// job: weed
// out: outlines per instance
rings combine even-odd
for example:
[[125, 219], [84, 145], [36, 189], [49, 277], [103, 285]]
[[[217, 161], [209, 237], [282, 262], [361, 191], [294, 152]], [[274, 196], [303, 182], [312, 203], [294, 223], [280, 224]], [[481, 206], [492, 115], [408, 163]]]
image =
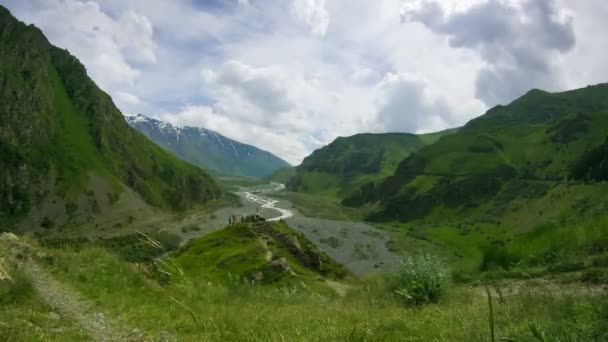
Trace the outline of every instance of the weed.
[[429, 255], [422, 255], [418, 256], [411, 256], [403, 258], [400, 262], [398, 268], [393, 274], [393, 289], [402, 299], [405, 304], [410, 305], [419, 305], [438, 301], [444, 293], [449, 275], [449, 270], [442, 260], [436, 257]]

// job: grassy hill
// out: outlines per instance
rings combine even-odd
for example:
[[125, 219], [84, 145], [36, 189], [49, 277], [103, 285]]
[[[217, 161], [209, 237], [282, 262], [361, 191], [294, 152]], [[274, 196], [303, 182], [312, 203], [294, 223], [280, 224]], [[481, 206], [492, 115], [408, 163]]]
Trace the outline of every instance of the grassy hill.
[[[394, 174], [381, 181], [365, 185], [342, 203], [358, 210], [372, 210], [367, 218], [395, 231], [395, 242], [407, 250], [417, 241], [435, 253], [442, 253], [453, 260], [461, 275], [470, 272], [495, 272], [510, 276], [537, 276], [567, 272], [592, 272], [597, 267], [602, 268], [607, 249], [595, 243], [604, 239], [606, 229], [605, 210], [608, 206], [606, 198], [606, 144], [608, 132], [608, 85], [602, 84], [582, 89], [553, 94], [534, 90], [507, 106], [497, 107], [466, 125], [457, 132], [419, 150], [401, 162]], [[605, 279], [605, 271], [598, 271], [599, 279]]]
[[342, 266], [317, 249], [308, 239], [294, 231], [284, 223], [257, 222], [236, 224], [193, 241], [189, 245], [174, 256], [186, 275], [193, 279], [224, 283], [241, 279], [262, 284], [271, 284], [277, 286], [297, 285], [303, 282], [316, 287], [323, 286], [324, 280], [344, 280], [350, 273]]
[[588, 162], [581, 164], [585, 156], [592, 154], [605, 142], [608, 123], [608, 102], [603, 94], [608, 96], [608, 85], [600, 85], [575, 91], [553, 94], [533, 90], [508, 106], [495, 108], [464, 126], [460, 131], [422, 149], [401, 162], [394, 174], [378, 184], [369, 184], [343, 203], [350, 205], [356, 205], [372, 202], [381, 202], [383, 209], [373, 216], [377, 219], [394, 219], [405, 220], [424, 217], [429, 211], [441, 206], [464, 208], [478, 206], [493, 198], [503, 191], [513, 191], [513, 187], [525, 181], [551, 185], [569, 180], [584, 180]]
[[14, 224], [28, 217], [28, 226], [42, 226], [48, 228], [59, 223], [92, 221], [99, 213], [116, 209], [115, 202], [122, 201], [122, 207], [144, 208], [146, 204], [165, 209], [181, 210], [219, 198], [223, 194], [213, 179], [199, 169], [174, 157], [128, 126], [109, 96], [96, 86], [88, 76], [83, 65], [66, 51], [52, 46], [37, 27], [19, 22], [4, 8], [0, 6], [0, 142], [0, 220]]
[[354, 188], [390, 175], [394, 172], [401, 161], [412, 153], [438, 140], [443, 136], [451, 134], [454, 130], [424, 135], [418, 135], [403, 133], [369, 134], [360, 134], [349, 137], [340, 137], [328, 145], [315, 151], [302, 162], [295, 170], [295, 175], [288, 180], [287, 186], [291, 191], [340, 197], [344, 197]]
[[[57, 248], [39, 247], [32, 240], [27, 248], [12, 250], [3, 243], [4, 238], [0, 235], [0, 254], [19, 250], [19, 260], [30, 260], [10, 271], [15, 282], [0, 285], [0, 308], [3, 313], [0, 335], [11, 341], [82, 341], [106, 339], [144, 341], [168, 340], [191, 341], [260, 341], [289, 340], [318, 341], [378, 340], [439, 341], [489, 341], [490, 333], [488, 300], [484, 287], [453, 285], [437, 303], [415, 307], [407, 306], [390, 285], [394, 277], [378, 278], [344, 284], [341, 295], [330, 293], [302, 283], [287, 284], [283, 282], [262, 284], [235, 278], [227, 282], [212, 281], [219, 274], [207, 265], [211, 251], [198, 248], [196, 243], [178, 259], [188, 269], [181, 275], [175, 271], [169, 282], [158, 282], [151, 263], [130, 264], [109, 249], [91, 246], [76, 248], [66, 246]], [[599, 287], [549, 282], [515, 283], [492, 285], [493, 331], [497, 340], [534, 341], [598, 341], [605, 333], [607, 300]], [[244, 226], [233, 226], [231, 232], [223, 232], [233, 247], [250, 234]], [[226, 267], [241, 254], [226, 247], [221, 257]], [[250, 255], [260, 254], [256, 249], [249, 249]], [[196, 259], [204, 262], [197, 271]], [[212, 243], [213, 238], [199, 243]]]

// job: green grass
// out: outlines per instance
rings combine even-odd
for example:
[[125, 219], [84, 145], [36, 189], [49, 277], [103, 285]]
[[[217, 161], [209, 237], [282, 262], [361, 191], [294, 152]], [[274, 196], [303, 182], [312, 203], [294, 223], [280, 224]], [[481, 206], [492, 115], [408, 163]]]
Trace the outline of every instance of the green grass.
[[0, 335], [3, 341], [21, 341], [25, 342], [36, 341], [87, 341], [88, 339], [70, 319], [60, 316], [39, 297], [34, 287], [30, 276], [22, 270], [18, 269], [12, 272], [13, 283], [0, 285]]
[[[301, 288], [274, 288], [244, 284], [220, 285], [186, 278], [181, 282], [165, 287], [152, 286], [144, 275], [127, 266], [115, 256], [101, 249], [91, 249], [78, 252], [63, 250], [53, 251], [53, 263], [51, 267], [56, 275], [74, 287], [128, 327], [137, 327], [152, 336], [157, 336], [164, 330], [178, 340], [188, 341], [213, 340], [265, 341], [270, 340], [334, 340], [489, 341], [489, 333], [487, 300], [483, 291], [453, 287], [439, 303], [411, 309], [400, 304], [388, 290], [383, 279], [371, 279], [351, 291], [345, 298], [320, 296]], [[605, 333], [608, 305], [606, 298], [583, 293], [562, 291], [554, 293], [524, 288], [519, 294], [505, 297], [503, 303], [495, 303], [495, 325], [497, 338], [509, 338], [519, 341], [535, 341], [533, 329], [549, 340], [588, 341]]]
[[[275, 286], [290, 286], [304, 284], [318, 288], [322, 283], [318, 283], [317, 279], [343, 279], [349, 274], [343, 267], [319, 251], [302, 235], [297, 233], [283, 223], [260, 222], [252, 224], [248, 223], [229, 226], [223, 229], [193, 241], [187, 246], [175, 254], [175, 261], [190, 279], [203, 282], [224, 283], [232, 281], [255, 281], [262, 284], [271, 284]], [[293, 272], [276, 270], [272, 268], [271, 263], [281, 258], [285, 259], [288, 266]]]

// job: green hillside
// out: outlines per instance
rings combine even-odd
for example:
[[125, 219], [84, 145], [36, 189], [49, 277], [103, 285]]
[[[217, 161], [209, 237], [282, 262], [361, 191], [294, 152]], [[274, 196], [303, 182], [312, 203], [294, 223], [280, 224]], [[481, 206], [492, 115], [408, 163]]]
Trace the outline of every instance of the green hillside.
[[302, 162], [296, 169], [295, 175], [288, 180], [287, 187], [292, 191], [305, 193], [326, 195], [341, 198], [347, 196], [352, 190], [369, 182], [381, 179], [390, 175], [394, 172], [401, 161], [412, 153], [438, 140], [443, 136], [451, 134], [455, 130], [450, 130], [442, 132], [420, 135], [401, 133], [371, 134], [360, 134], [349, 137], [340, 137], [328, 145], [315, 151]]
[[[140, 197], [151, 205], [165, 209], [182, 210], [221, 197], [222, 193], [212, 178], [198, 169], [172, 156], [129, 127], [109, 96], [97, 87], [87, 74], [83, 65], [66, 51], [52, 46], [37, 27], [19, 22], [5, 8], [0, 7], [0, 113], [0, 220], [15, 222], [27, 217], [33, 220], [48, 220], [45, 226], [51, 226], [50, 217], [67, 222], [77, 216], [90, 216], [110, 208], [124, 196]], [[131, 188], [138, 196], [132, 195]]]
[[296, 168], [294, 167], [285, 167], [287, 168], [282, 168], [275, 171], [269, 178], [269, 180], [283, 184], [287, 183], [290, 179], [296, 175]]
[[257, 222], [232, 225], [194, 241], [175, 255], [176, 262], [190, 278], [223, 283], [233, 280], [244, 279], [262, 284], [268, 284], [284, 286], [298, 284], [304, 282], [314, 286], [319, 286], [318, 279], [323, 283], [325, 279], [336, 280], [344, 279], [350, 274], [343, 266], [337, 263], [320, 251], [307, 239], [294, 231], [284, 223]]
[[553, 94], [533, 90], [508, 106], [494, 108], [466, 125], [458, 132], [422, 149], [401, 162], [394, 174], [378, 184], [369, 184], [343, 202], [349, 205], [359, 205], [372, 202], [380, 202], [383, 209], [372, 216], [376, 219], [389, 220], [393, 219], [408, 220], [424, 217], [438, 207], [466, 208], [479, 206], [503, 192], [510, 192], [522, 182], [534, 182], [541, 188], [573, 180], [584, 180], [588, 162], [581, 166], [581, 160], [603, 144], [606, 139], [606, 129], [608, 125], [608, 85], [600, 85], [575, 91]]
[[[341, 203], [368, 214], [366, 218], [395, 231], [395, 242], [409, 249], [414, 242], [423, 243], [428, 249], [451, 258], [459, 275], [480, 272], [504, 272], [502, 276], [538, 276], [568, 272], [591, 272], [598, 267], [606, 267], [602, 261], [608, 251], [603, 245], [606, 234], [605, 210], [608, 206], [606, 177], [608, 122], [608, 84], [554, 94], [534, 90], [507, 106], [494, 108], [484, 115], [470, 122], [457, 132], [421, 149], [401, 162], [394, 174], [378, 182], [368, 183]], [[598, 270], [596, 279], [606, 279], [604, 271]]]

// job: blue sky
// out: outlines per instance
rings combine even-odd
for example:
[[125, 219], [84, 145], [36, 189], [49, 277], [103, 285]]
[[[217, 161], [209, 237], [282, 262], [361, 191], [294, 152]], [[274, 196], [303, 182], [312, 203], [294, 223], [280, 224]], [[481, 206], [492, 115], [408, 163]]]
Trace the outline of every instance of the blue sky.
[[124, 114], [141, 113], [180, 125], [200, 126], [216, 130], [232, 138], [264, 148], [295, 164], [312, 151], [338, 137], [364, 132], [429, 132], [460, 125], [497, 104], [506, 104], [533, 87], [557, 91], [608, 81], [608, 50], [604, 37], [608, 30], [608, 2], [601, 0], [572, 1], [564, 0], [167, 0], [0, 0], [20, 19], [40, 27], [53, 44], [67, 49], [84, 63], [91, 77], [110, 94]]

